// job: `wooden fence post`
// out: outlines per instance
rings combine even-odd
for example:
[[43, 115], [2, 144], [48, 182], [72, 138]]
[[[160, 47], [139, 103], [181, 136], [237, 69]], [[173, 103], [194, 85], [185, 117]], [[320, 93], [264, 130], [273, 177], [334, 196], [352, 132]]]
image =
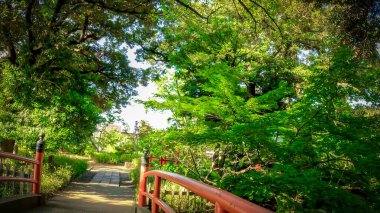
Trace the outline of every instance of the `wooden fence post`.
[[148, 171], [149, 164], [148, 149], [144, 148], [143, 152], [143, 156], [141, 158], [140, 176], [139, 183], [139, 187], [138, 202], [138, 206], [141, 207], [146, 206], [146, 200], [144, 195], [143, 197], [143, 193], [146, 192], [146, 188], [147, 178], [144, 177], [144, 173]]
[[41, 180], [42, 168], [44, 152], [44, 147], [45, 143], [44, 140], [45, 134], [41, 132], [39, 135], [39, 141], [37, 142], [35, 159], [38, 161], [38, 164], [35, 164], [34, 169], [34, 180], [37, 182], [33, 183], [33, 194], [40, 194]]

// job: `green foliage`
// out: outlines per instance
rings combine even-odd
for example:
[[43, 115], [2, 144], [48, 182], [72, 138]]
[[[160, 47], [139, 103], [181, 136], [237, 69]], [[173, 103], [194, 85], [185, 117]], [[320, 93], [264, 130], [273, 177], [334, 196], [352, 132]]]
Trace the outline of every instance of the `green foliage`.
[[88, 169], [88, 165], [86, 160], [78, 159], [61, 155], [54, 156], [53, 168], [48, 168], [46, 161], [46, 157], [45, 160], [44, 165], [42, 173], [41, 190], [42, 193], [50, 195], [56, 192], [61, 189], [69, 183], [72, 179], [77, 177], [82, 174]]
[[88, 167], [88, 164], [86, 160], [69, 157], [62, 155], [55, 155], [54, 158], [54, 166], [58, 168], [61, 167], [65, 167], [69, 169], [72, 173], [72, 178], [75, 178], [86, 171]]
[[138, 196], [139, 186], [140, 174], [141, 162], [141, 158], [134, 158], [132, 161], [133, 165], [133, 169], [131, 170], [130, 171], [130, 175], [132, 182], [135, 186], [135, 200]]
[[128, 104], [130, 96], [136, 95], [135, 87], [140, 83], [147, 82], [149, 72], [143, 70], [130, 67], [126, 54], [125, 43], [133, 44], [133, 31], [146, 27], [153, 23], [148, 14], [154, 10], [154, 3], [149, 1], [140, 2], [111, 1], [103, 4], [86, 1], [79, 3], [72, 1], [1, 1], [0, 6], [1, 21], [0, 32], [0, 70], [0, 135], [0, 140], [7, 139], [14, 139], [18, 141], [26, 148], [34, 145], [38, 131], [43, 131], [47, 136], [47, 150], [52, 151], [63, 150], [78, 153], [82, 153], [97, 125], [106, 119], [103, 113]]
[[99, 132], [99, 136], [92, 138], [92, 143], [93, 147], [95, 146], [97, 150], [102, 151], [106, 151], [110, 152], [112, 151], [116, 151], [120, 154], [122, 154], [128, 152], [133, 152], [134, 148], [134, 145], [130, 136], [124, 132], [120, 132], [119, 130], [111, 129], [112, 130], [107, 130], [107, 124], [98, 129], [97, 131]]
[[132, 162], [133, 159], [137, 157], [136, 154], [124, 154], [120, 155], [117, 153], [94, 153], [92, 157], [93, 157], [95, 161], [99, 163], [116, 164], [127, 162]]
[[[226, 1], [205, 2], [195, 1], [188, 3], [194, 10], [183, 10], [168, 3], [161, 20], [164, 24], [156, 27], [157, 34], [162, 34], [162, 40], [143, 40], [144, 50], [141, 56], [154, 61], [163, 61], [167, 67], [158, 65], [156, 69], [163, 71], [168, 67], [172, 69], [158, 81], [160, 88], [154, 99], [144, 102], [146, 107], [158, 110], [170, 110], [173, 115], [172, 120], [173, 126], [165, 131], [157, 131], [145, 138], [143, 142], [156, 156], [175, 157], [175, 151], [180, 149], [180, 167], [169, 165], [160, 168], [183, 174], [225, 189], [267, 208], [281, 212], [297, 211], [374, 212], [380, 206], [379, 193], [380, 113], [379, 56], [365, 56], [359, 52], [372, 52], [375, 45], [371, 38], [367, 44], [372, 43], [368, 51], [361, 49], [336, 31], [339, 21], [347, 22], [340, 13], [349, 8], [348, 3], [325, 2], [322, 7], [317, 3], [307, 4], [303, 1], [237, 1], [233, 3]], [[363, 34], [374, 35], [365, 28]]]
[[[117, 134], [111, 133], [98, 142], [90, 140], [97, 124], [103, 121], [102, 112], [127, 104], [138, 82], [146, 83], [148, 73], [155, 72], [160, 88], [154, 99], [144, 102], [147, 108], [172, 111], [172, 127], [163, 131], [152, 131], [146, 124], [140, 131], [141, 145], [148, 147], [156, 156], [175, 157], [182, 162], [179, 166], [169, 164], [159, 168], [176, 172], [231, 191], [236, 194], [278, 212], [307, 211], [347, 212], [352, 211], [370, 212], [380, 208], [380, 156], [380, 89], [378, 7], [375, 1], [286, 1], [282, 0], [260, 1], [243, 0], [235, 1], [153, 1], [107, 1], [95, 4], [85, 1], [78, 5], [71, 1], [48, 1], [43, 4], [38, 1], [8, 1], [0, 4], [0, 12], [3, 16], [0, 46], [0, 140], [15, 138], [26, 151], [33, 150], [38, 131], [45, 130], [48, 150], [69, 150], [82, 153], [87, 143], [98, 144], [101, 151], [118, 146], [129, 145], [117, 150], [118, 154], [94, 154], [99, 162], [116, 163], [137, 157], [128, 154], [137, 144], [119, 144], [120, 138]], [[130, 46], [139, 45], [138, 59], [151, 61], [154, 65], [147, 70], [133, 69], [128, 64], [123, 46], [126, 42]], [[62, 170], [59, 175], [63, 183], [67, 174]], [[131, 174], [138, 180], [137, 168]], [[95, 151], [87, 148], [87, 154]]]
[[63, 166], [56, 168], [53, 173], [47, 169], [43, 169], [41, 185], [41, 193], [46, 194], [50, 195], [56, 192], [61, 189], [69, 183], [71, 179], [73, 174], [71, 168]]
[[137, 190], [139, 182], [140, 175], [141, 159], [142, 158], [134, 158], [132, 161], [134, 168], [131, 170], [130, 175], [132, 181], [136, 186], [136, 190]]

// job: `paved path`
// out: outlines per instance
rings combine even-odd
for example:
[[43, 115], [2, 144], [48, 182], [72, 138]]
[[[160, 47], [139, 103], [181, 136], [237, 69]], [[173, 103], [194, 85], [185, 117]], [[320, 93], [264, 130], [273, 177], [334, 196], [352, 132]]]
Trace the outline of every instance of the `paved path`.
[[48, 201], [45, 206], [39, 207], [27, 212], [28, 213], [66, 213], [70, 212], [77, 213], [128, 213], [133, 213], [134, 197], [134, 187], [129, 179], [129, 171], [120, 166], [95, 164], [90, 172], [86, 173], [80, 180], [72, 183], [63, 191]]

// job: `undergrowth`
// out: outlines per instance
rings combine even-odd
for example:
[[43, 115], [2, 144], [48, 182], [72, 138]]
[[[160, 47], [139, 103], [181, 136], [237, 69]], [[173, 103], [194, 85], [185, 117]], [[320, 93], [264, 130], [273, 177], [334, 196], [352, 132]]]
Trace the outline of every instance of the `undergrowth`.
[[41, 184], [41, 193], [50, 195], [66, 186], [72, 179], [77, 177], [86, 171], [88, 167], [87, 160], [77, 159], [61, 155], [56, 155], [58, 156], [54, 156], [54, 160], [52, 165], [50, 167], [47, 162], [45, 157], [45, 162], [43, 168]]

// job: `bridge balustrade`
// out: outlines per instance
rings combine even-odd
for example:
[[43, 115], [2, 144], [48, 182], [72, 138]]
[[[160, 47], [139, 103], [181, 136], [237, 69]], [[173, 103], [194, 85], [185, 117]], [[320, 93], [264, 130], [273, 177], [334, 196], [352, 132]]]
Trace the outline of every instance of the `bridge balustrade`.
[[26, 194], [30, 194], [30, 192], [35, 195], [40, 194], [41, 182], [41, 177], [43, 160], [44, 150], [44, 137], [45, 137], [44, 133], [40, 133], [39, 137], [41, 137], [37, 143], [35, 159], [29, 158], [6, 152], [0, 151], [0, 189], [2, 192], [0, 197], [13, 196], [16, 194], [22, 195]]
[[[149, 171], [149, 163], [152, 159], [148, 157], [148, 151], [144, 149], [144, 155], [141, 159], [141, 164], [138, 199], [138, 207], [144, 207], [149, 206], [148, 201], [151, 205], [151, 213], [157, 213], [162, 211], [167, 213], [182, 212], [201, 212], [230, 213], [258, 213], [271, 212], [270, 210], [266, 209], [221, 189], [208, 185], [184, 176], [174, 173], [158, 170]], [[148, 179], [154, 179], [153, 184], [149, 183]]]

